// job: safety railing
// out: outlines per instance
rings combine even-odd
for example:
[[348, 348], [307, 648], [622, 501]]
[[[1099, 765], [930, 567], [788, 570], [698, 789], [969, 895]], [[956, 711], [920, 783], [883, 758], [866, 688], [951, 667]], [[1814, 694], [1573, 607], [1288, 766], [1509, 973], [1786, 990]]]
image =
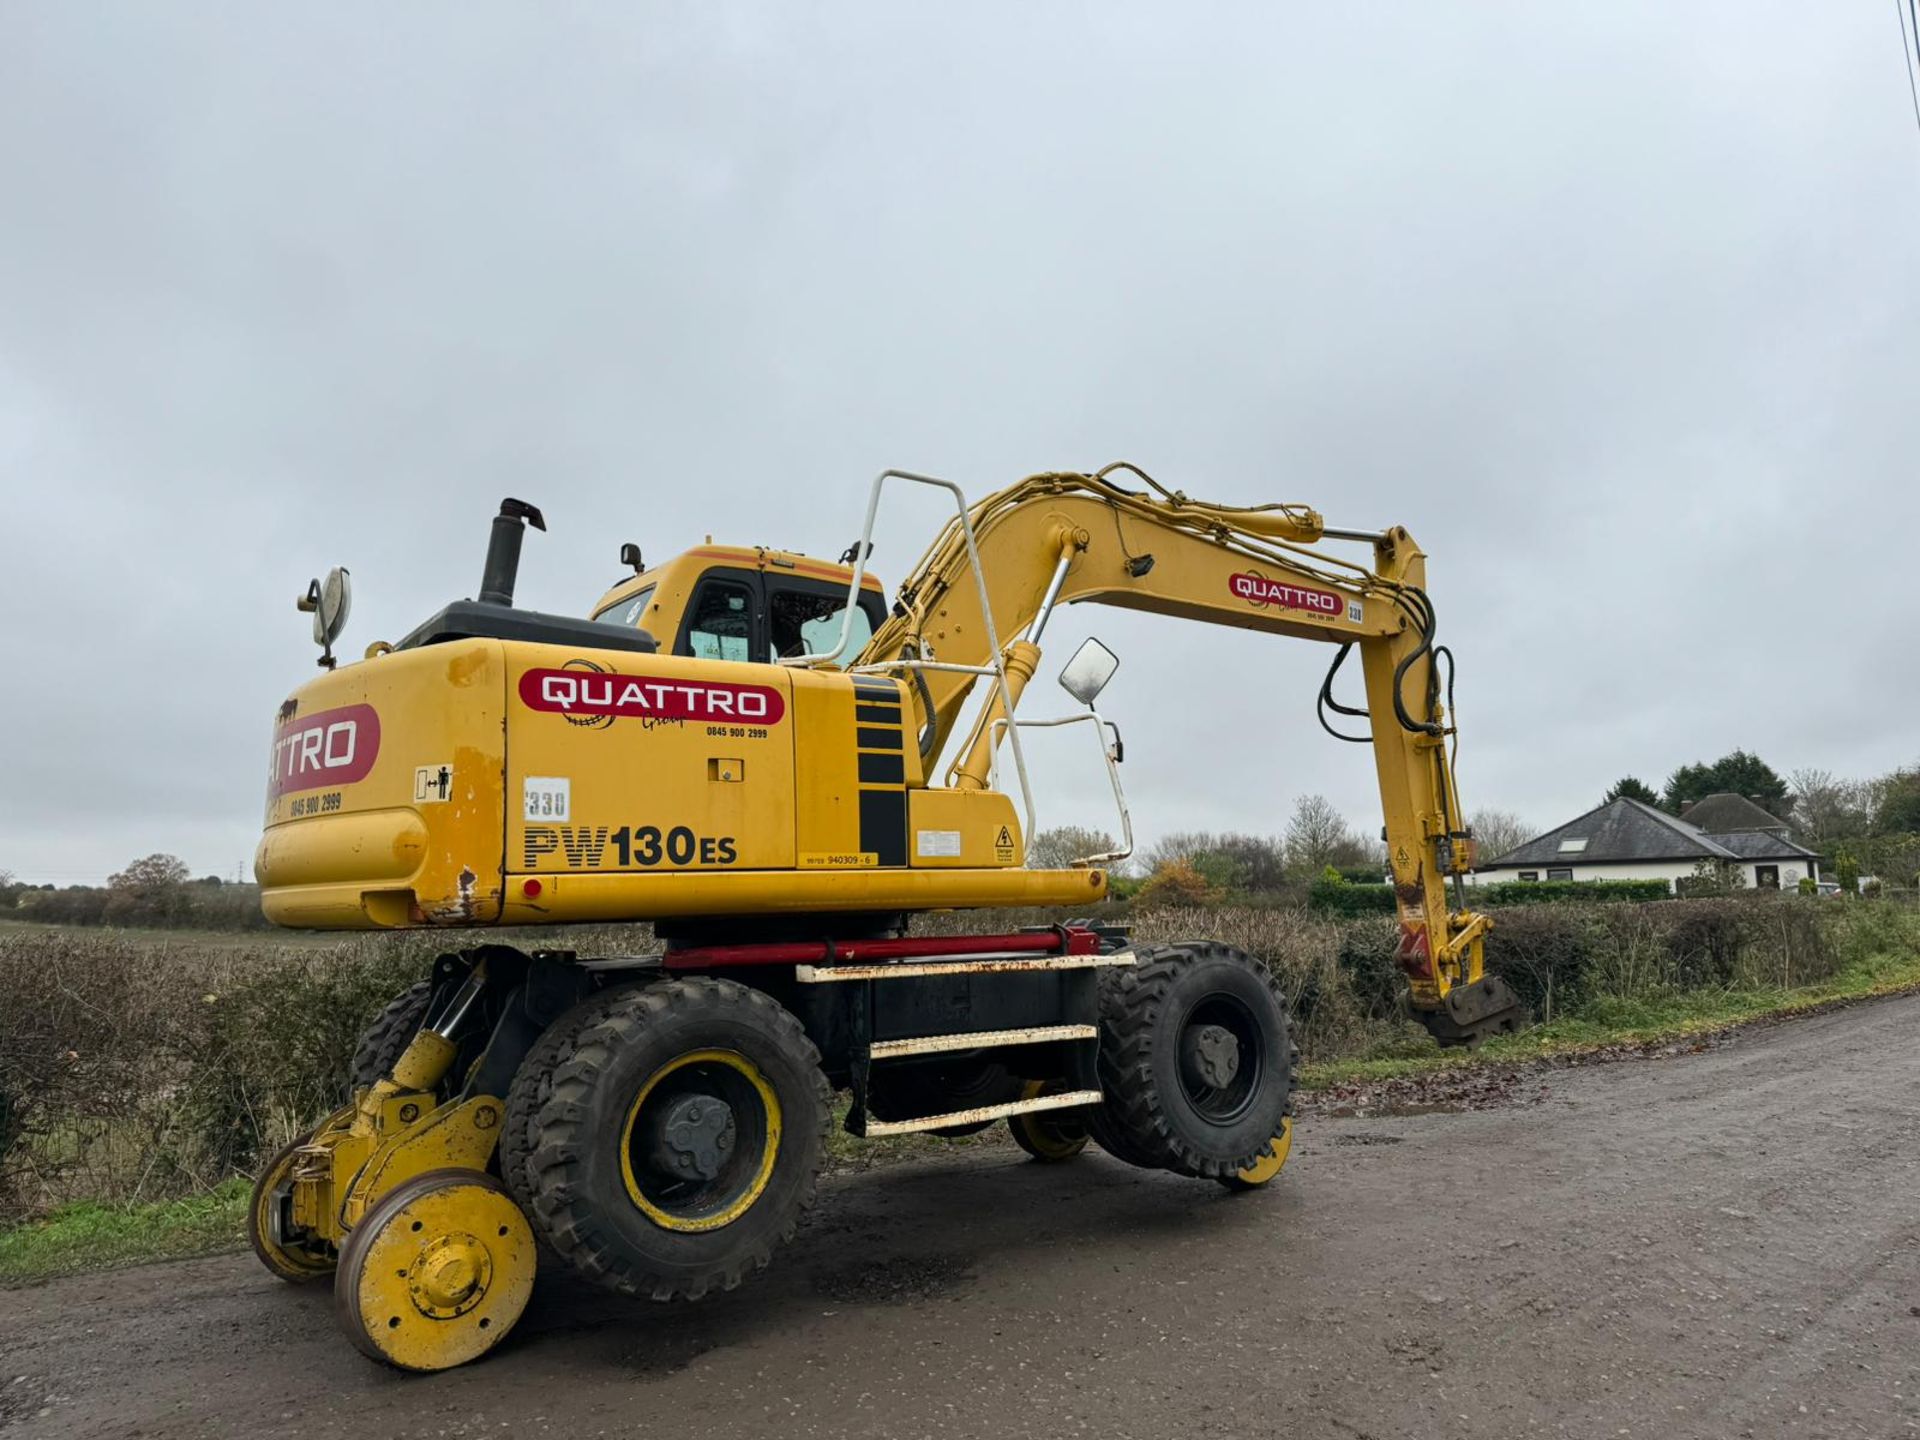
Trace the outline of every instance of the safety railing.
[[[1129, 810], [1118, 771], [1119, 761], [1116, 730], [1116, 744], [1107, 744], [1107, 732], [1115, 728], [1090, 707], [1087, 712], [1046, 719], [1018, 719], [996, 718], [993, 726], [996, 742], [990, 769], [990, 783], [998, 789], [998, 740], [1001, 729], [1011, 729], [1017, 741], [1017, 731], [1022, 728], [1055, 728], [1091, 722], [1113, 792], [1121, 826], [1121, 848], [1105, 853], [1075, 858], [1071, 863], [1076, 866], [1102, 865], [1127, 859], [1133, 853], [1134, 843]], [[1034, 833], [1029, 829], [1029, 844]]]
[[[942, 489], [953, 495], [968, 560], [977, 589], [992, 664], [976, 666], [925, 659], [901, 659], [846, 667], [853, 674], [882, 674], [897, 671], [939, 671], [991, 678], [1006, 716], [1013, 715], [1015, 707], [1006, 676], [1001, 647], [964, 491], [956, 483], [935, 477], [891, 469], [881, 472], [872, 483], [860, 540], [856, 547], [840, 634], [833, 649], [786, 658], [780, 663], [796, 667], [840, 662], [851, 642], [853, 620], [859, 600], [864, 557], [869, 553], [882, 491], [890, 479]], [[1035, 809], [1017, 726], [1007, 735], [1021, 790], [1028, 840], [1035, 834]], [[997, 790], [997, 746], [992, 781]]]

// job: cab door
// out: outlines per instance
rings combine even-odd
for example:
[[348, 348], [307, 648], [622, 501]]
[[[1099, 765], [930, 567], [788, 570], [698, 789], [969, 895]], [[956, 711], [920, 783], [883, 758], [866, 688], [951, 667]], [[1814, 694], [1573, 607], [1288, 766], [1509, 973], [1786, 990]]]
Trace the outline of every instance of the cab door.
[[715, 567], [703, 573], [684, 612], [671, 653], [690, 658], [763, 663], [768, 659], [765, 594], [759, 573], [735, 567]]

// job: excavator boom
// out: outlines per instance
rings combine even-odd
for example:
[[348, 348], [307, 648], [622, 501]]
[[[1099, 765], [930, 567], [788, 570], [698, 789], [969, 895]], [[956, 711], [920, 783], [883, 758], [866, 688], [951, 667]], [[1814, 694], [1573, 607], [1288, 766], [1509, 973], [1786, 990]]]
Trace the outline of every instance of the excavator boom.
[[[1122, 462], [1093, 473], [1037, 474], [984, 498], [942, 532], [902, 584], [891, 616], [860, 653], [855, 670], [914, 673], [925, 710], [921, 749], [930, 757], [944, 752], [980, 678], [966, 669], [990, 664], [989, 636], [1009, 637], [1000, 656], [1014, 704], [1040, 661], [1036, 641], [1054, 605], [1085, 601], [1338, 645], [1319, 699], [1321, 721], [1336, 738], [1372, 745], [1401, 931], [1397, 958], [1410, 983], [1415, 1008], [1443, 1043], [1463, 1043], [1512, 1025], [1518, 1006], [1505, 985], [1483, 974], [1485, 916], [1448, 906], [1448, 884], [1473, 868], [1475, 852], [1452, 771], [1457, 728], [1442, 694], [1442, 659], [1451, 688], [1451, 654], [1435, 642], [1435, 611], [1425, 591], [1425, 557], [1406, 530], [1332, 530], [1306, 505], [1232, 507], [1195, 501]], [[946, 777], [960, 788], [982, 788], [1007, 710], [997, 699], [985, 705]], [[1332, 695], [1334, 677], [1354, 649], [1364, 678], [1365, 707], [1342, 706]], [[1363, 542], [1372, 550], [1368, 564], [1317, 548], [1326, 540]], [[1366, 722], [1365, 734], [1342, 732], [1328, 714]], [[1114, 476], [1130, 476], [1148, 489], [1124, 489]]]

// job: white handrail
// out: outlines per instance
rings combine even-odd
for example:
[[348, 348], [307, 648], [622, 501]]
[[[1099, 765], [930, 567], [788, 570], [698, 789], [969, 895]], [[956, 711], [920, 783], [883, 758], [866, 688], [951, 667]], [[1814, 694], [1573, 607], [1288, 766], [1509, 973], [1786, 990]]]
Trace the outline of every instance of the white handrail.
[[[1087, 712], [1046, 719], [1015, 719], [1010, 722], [1007, 717], [998, 717], [994, 722], [996, 744], [990, 764], [990, 782], [998, 789], [997, 741], [999, 729], [1010, 726], [1014, 733], [1021, 727], [1048, 728], [1088, 722], [1094, 723], [1096, 737], [1108, 774], [1121, 820], [1123, 847], [1115, 851], [1075, 859], [1071, 864], [1089, 866], [1127, 859], [1133, 853], [1134, 844], [1130, 816], [1119, 775], [1115, 750], [1106, 743], [1105, 733], [1111, 726], [1090, 706]], [[1034, 832], [1029, 829], [1028, 844], [1030, 848]]]
[[[850, 643], [853, 613], [858, 603], [865, 558], [869, 552], [881, 493], [886, 481], [895, 479], [944, 489], [954, 496], [970, 567], [975, 578], [992, 665], [975, 667], [916, 660], [887, 662], [887, 666], [909, 669], [922, 668], [989, 676], [994, 678], [1005, 714], [1011, 717], [1016, 709], [1006, 677], [1003, 657], [964, 492], [956, 483], [935, 477], [891, 469], [881, 472], [873, 481], [860, 541], [856, 549], [839, 639], [832, 650], [782, 659], [781, 664], [799, 666], [838, 660]], [[1029, 839], [1034, 831], [1035, 811], [1017, 728], [1008, 732], [1021, 789]], [[861, 666], [861, 672], [882, 667]]]

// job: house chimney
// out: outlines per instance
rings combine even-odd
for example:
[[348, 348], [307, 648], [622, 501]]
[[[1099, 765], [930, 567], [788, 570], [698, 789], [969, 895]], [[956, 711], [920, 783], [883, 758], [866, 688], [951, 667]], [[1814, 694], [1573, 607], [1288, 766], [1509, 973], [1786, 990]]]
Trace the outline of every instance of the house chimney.
[[1679, 815], [1683, 818], [1697, 805], [1698, 801], [1686, 801], [1682, 806]]

